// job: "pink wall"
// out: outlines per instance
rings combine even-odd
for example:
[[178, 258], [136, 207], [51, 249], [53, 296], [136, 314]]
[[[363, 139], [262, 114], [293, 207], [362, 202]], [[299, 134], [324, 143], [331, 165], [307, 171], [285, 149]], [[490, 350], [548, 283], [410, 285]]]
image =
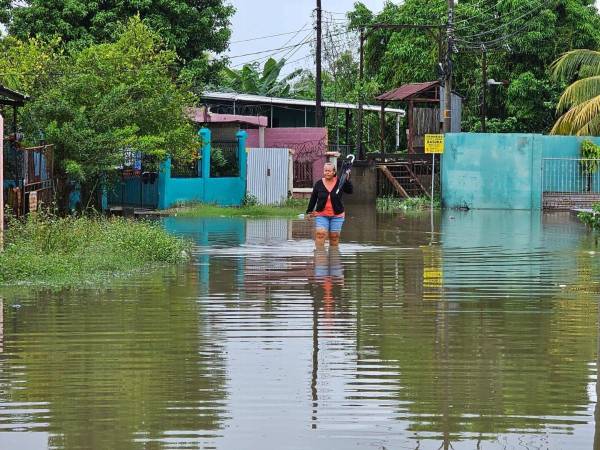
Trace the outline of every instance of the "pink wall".
[[[313, 161], [313, 182], [322, 177], [323, 165], [326, 160], [325, 152], [328, 148], [327, 128], [265, 128], [265, 139], [264, 146], [267, 148], [289, 148], [294, 150], [294, 160], [305, 161], [309, 160]], [[248, 129], [247, 147], [251, 148], [259, 146], [259, 131], [256, 129]]]

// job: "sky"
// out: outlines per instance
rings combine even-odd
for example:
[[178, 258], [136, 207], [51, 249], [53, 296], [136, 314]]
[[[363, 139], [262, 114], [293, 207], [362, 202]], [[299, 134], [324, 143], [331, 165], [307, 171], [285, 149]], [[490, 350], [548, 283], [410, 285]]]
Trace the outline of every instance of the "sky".
[[[316, 7], [316, 0], [228, 0], [237, 10], [232, 20], [232, 34], [230, 48], [228, 53], [232, 66], [239, 68], [244, 63], [257, 60], [262, 63], [271, 53], [277, 60], [285, 56], [289, 63], [286, 72], [298, 67], [313, 69], [314, 63], [311, 53], [311, 45], [307, 44], [296, 48], [290, 48], [277, 52], [267, 52], [254, 55], [240, 56], [245, 54], [295, 45], [306, 39], [314, 38], [314, 25], [313, 12]], [[334, 18], [336, 23], [340, 23], [345, 18], [344, 14], [353, 8], [354, 0], [322, 0], [322, 9], [333, 14], [325, 13], [327, 17]], [[385, 0], [361, 0], [368, 8], [375, 12], [382, 11]], [[245, 42], [235, 42], [283, 33], [292, 33], [279, 36]]]

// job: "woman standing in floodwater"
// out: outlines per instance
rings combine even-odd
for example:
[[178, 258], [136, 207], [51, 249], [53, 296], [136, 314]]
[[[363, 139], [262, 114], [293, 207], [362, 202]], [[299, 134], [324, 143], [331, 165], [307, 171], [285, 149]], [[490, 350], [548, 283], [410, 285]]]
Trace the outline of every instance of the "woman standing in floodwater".
[[315, 183], [307, 209], [306, 215], [315, 218], [315, 243], [317, 248], [323, 248], [327, 238], [329, 238], [330, 246], [338, 246], [340, 234], [345, 217], [344, 206], [342, 202], [342, 195], [344, 192], [350, 194], [353, 192], [353, 185], [347, 178], [338, 194], [337, 190], [339, 181], [336, 175], [336, 167], [330, 162], [324, 164], [324, 173], [323, 178]]

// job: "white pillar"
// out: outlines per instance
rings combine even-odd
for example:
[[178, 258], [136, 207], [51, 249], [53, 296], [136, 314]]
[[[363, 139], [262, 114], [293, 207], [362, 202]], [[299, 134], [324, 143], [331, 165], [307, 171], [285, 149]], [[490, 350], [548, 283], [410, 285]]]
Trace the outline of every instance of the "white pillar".
[[397, 114], [396, 121], [396, 148], [397, 150], [400, 146], [400, 114]]
[[0, 114], [0, 251], [3, 251], [4, 239], [4, 181], [3, 170], [4, 172], [3, 161], [4, 156], [3, 151], [3, 135], [4, 127], [3, 118]]
[[259, 126], [258, 134], [259, 140], [259, 148], [265, 148], [265, 127]]

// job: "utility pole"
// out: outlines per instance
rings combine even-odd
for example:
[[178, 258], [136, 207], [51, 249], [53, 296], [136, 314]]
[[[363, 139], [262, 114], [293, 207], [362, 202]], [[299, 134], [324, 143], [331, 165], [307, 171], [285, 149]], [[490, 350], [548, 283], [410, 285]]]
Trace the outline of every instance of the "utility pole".
[[487, 77], [487, 52], [485, 46], [482, 46], [482, 95], [481, 116], [481, 120], [482, 132], [486, 133], [486, 117], [487, 113], [486, 106]]
[[322, 127], [322, 111], [321, 107], [322, 95], [321, 62], [322, 58], [322, 17], [321, 0], [317, 0], [316, 13], [316, 98], [315, 121], [315, 127]]
[[444, 116], [443, 114], [444, 122], [443, 130], [445, 134], [451, 131], [452, 107], [451, 103], [452, 95], [452, 50], [454, 45], [453, 40], [454, 28], [453, 30], [454, 16], [454, 0], [448, 0], [448, 13], [447, 36], [446, 63], [445, 72], [445, 91]]
[[360, 47], [359, 70], [359, 87], [358, 100], [357, 123], [358, 121], [357, 130], [357, 140], [356, 144], [359, 157], [358, 160], [364, 160], [365, 156], [363, 148], [363, 100], [362, 96], [364, 69], [364, 48], [365, 32], [364, 28], [361, 28], [360, 33]]

